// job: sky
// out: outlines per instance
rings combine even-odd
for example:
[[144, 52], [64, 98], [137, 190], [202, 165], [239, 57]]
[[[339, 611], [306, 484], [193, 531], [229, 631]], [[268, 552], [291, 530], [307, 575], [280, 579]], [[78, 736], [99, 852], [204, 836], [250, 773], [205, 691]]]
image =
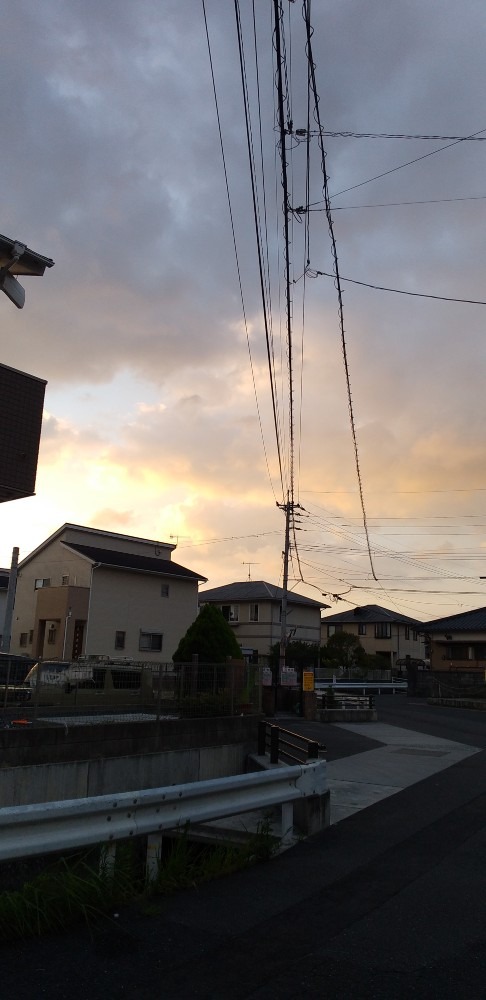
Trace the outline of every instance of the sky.
[[[282, 0], [286, 98], [289, 204], [309, 211], [289, 214], [290, 334], [287, 326], [281, 152], [276, 114], [276, 68], [271, 1], [238, 0], [264, 269], [274, 399], [272, 404], [234, 3], [218, 0], [6, 0], [2, 7], [1, 114], [3, 194], [0, 230], [56, 262], [43, 278], [25, 278], [26, 303], [22, 312], [1, 296], [2, 362], [48, 380], [35, 497], [1, 505], [0, 565], [8, 566], [14, 544], [22, 558], [66, 521], [174, 543], [173, 559], [208, 578], [209, 588], [247, 578], [281, 584], [285, 501], [292, 482], [296, 507], [288, 586], [339, 611], [373, 602], [424, 621], [486, 604], [486, 467], [485, 307], [440, 298], [484, 300], [486, 130], [483, 4], [475, 0], [323, 1], [312, 4], [312, 46], [320, 125], [325, 133], [360, 133], [360, 137], [323, 135], [328, 186], [342, 287], [345, 345], [369, 549], [363, 522], [334, 280], [314, 273], [333, 271], [315, 111], [307, 121], [308, 66], [301, 3]], [[417, 293], [416, 297], [368, 288], [367, 284]], [[443, 138], [365, 138], [363, 133]], [[295, 130], [311, 130], [307, 162], [307, 142]]]

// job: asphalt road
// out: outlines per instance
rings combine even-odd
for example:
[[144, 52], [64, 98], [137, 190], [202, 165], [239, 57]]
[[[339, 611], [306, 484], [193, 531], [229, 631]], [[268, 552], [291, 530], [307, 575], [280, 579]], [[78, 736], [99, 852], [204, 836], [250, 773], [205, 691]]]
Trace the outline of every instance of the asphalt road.
[[[373, 805], [300, 844], [270, 862], [194, 890], [179, 893], [161, 902], [159, 914], [147, 918], [129, 910], [98, 927], [92, 935], [82, 928], [19, 945], [0, 947], [2, 995], [22, 1000], [120, 1000], [133, 997], [139, 1000], [292, 1000], [296, 998], [336, 1000], [486, 1000], [486, 753], [484, 749], [459, 763]], [[435, 708], [398, 696], [382, 696], [378, 708], [381, 722], [482, 748], [486, 747], [486, 713]], [[335, 758], [359, 754], [376, 745], [364, 736], [324, 725], [321, 740], [332, 747]]]

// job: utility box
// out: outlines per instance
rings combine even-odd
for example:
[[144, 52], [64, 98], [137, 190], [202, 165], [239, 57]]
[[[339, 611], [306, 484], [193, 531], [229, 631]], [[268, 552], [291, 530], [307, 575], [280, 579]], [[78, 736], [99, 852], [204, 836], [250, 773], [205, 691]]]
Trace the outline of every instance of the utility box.
[[46, 381], [31, 375], [0, 364], [0, 502], [34, 496]]

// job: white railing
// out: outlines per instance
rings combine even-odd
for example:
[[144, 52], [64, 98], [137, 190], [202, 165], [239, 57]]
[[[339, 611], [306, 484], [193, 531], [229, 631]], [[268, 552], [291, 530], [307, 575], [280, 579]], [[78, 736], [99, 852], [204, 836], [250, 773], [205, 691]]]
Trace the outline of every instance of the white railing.
[[183, 826], [187, 823], [198, 824], [254, 810], [282, 806], [282, 839], [286, 838], [293, 825], [293, 800], [325, 794], [328, 787], [325, 760], [302, 765], [277, 767], [271, 770], [139, 791], [4, 808], [0, 808], [0, 861], [64, 851], [92, 845], [113, 844], [118, 840], [144, 835], [148, 836], [147, 860], [148, 874], [154, 874], [160, 853], [162, 832]]

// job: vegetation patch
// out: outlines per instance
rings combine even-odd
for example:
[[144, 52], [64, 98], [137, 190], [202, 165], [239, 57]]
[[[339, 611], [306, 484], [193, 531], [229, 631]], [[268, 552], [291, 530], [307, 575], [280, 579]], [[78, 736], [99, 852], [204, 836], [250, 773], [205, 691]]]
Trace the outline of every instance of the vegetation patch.
[[176, 837], [163, 839], [163, 852], [156, 877], [148, 883], [145, 872], [143, 842], [118, 842], [114, 864], [105, 848], [90, 851], [57, 860], [17, 889], [0, 892], [0, 939], [5, 942], [27, 938], [62, 929], [81, 921], [91, 926], [103, 916], [124, 905], [135, 904], [145, 916], [158, 912], [157, 898], [183, 888], [190, 888], [229, 874], [259, 862], [269, 860], [278, 848], [278, 839], [272, 836], [269, 821], [264, 821], [243, 847], [224, 844], [200, 845], [190, 842], [187, 829]]

